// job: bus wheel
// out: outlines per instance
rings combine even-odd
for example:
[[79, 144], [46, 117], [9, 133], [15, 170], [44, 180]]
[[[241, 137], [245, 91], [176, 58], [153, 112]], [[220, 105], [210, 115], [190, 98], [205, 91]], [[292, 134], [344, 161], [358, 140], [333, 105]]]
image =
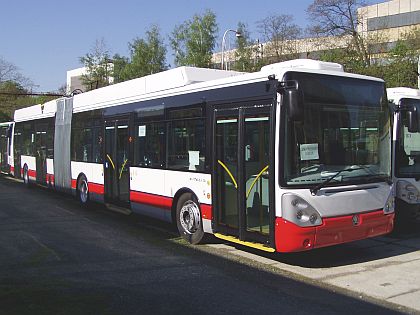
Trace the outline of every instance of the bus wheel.
[[187, 241], [191, 244], [198, 244], [203, 239], [204, 233], [202, 225], [201, 214], [198, 202], [193, 194], [189, 193], [185, 193], [178, 199], [176, 211], [176, 219], [177, 227], [181, 236]]
[[83, 174], [79, 179], [78, 181], [77, 190], [77, 194], [79, 201], [81, 205], [85, 206], [88, 204], [89, 200], [89, 192], [88, 183], [86, 178]]
[[25, 165], [24, 168], [23, 173], [23, 177], [24, 185], [27, 187], [29, 187], [29, 174], [27, 165]]

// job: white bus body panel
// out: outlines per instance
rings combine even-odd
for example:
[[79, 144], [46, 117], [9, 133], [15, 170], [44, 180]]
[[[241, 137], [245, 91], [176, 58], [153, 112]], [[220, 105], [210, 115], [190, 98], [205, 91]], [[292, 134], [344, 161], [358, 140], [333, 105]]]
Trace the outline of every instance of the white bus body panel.
[[36, 173], [36, 158], [32, 156], [21, 155], [21, 170], [25, 169], [24, 168], [25, 163], [26, 164], [28, 168], [29, 174], [28, 174], [30, 179], [32, 180], [36, 180], [36, 177], [32, 176], [33, 173], [30, 171], [35, 171]]
[[173, 198], [178, 191], [183, 188], [187, 188], [194, 192], [200, 203], [211, 204], [211, 175], [207, 174], [191, 172], [185, 172], [134, 167], [130, 167], [130, 190]]
[[55, 175], [54, 174], [54, 163], [53, 159], [51, 159], [47, 158], [46, 161], [47, 170], [47, 174]]
[[97, 184], [104, 185], [104, 179], [103, 164], [91, 163], [81, 162], [77, 162], [71, 161], [71, 172], [72, 180], [77, 180], [78, 176], [82, 173], [86, 176], [87, 181], [93, 183]]

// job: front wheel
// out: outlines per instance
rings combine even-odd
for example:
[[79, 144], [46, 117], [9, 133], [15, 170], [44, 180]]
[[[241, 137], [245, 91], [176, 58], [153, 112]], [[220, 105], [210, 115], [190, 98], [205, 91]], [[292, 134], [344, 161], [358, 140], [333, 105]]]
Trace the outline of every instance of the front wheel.
[[204, 233], [202, 225], [201, 212], [196, 198], [193, 194], [189, 193], [184, 193], [179, 199], [177, 203], [176, 215], [176, 219], [177, 227], [181, 236], [187, 241], [191, 244], [197, 244], [201, 242], [204, 236]]
[[82, 206], [86, 206], [88, 204], [89, 200], [89, 189], [87, 180], [85, 176], [83, 175], [79, 178], [77, 188], [77, 193], [79, 201]]

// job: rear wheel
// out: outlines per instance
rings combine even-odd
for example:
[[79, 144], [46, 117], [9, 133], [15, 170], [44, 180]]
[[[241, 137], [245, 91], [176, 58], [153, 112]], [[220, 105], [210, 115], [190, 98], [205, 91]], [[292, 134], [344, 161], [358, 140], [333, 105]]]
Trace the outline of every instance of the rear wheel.
[[197, 244], [201, 242], [204, 236], [204, 230], [203, 232], [201, 213], [197, 199], [192, 193], [185, 193], [178, 199], [176, 213], [176, 219], [177, 227], [181, 236], [187, 241], [191, 244]]
[[89, 202], [89, 191], [88, 182], [85, 176], [83, 175], [79, 177], [77, 188], [77, 194], [79, 201], [81, 205], [86, 206]]

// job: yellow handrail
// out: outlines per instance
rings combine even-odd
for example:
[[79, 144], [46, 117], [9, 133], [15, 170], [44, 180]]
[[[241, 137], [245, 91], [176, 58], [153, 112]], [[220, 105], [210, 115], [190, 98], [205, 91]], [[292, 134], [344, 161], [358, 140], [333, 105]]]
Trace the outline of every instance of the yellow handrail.
[[119, 174], [119, 179], [121, 179], [122, 173], [126, 163], [127, 163], [128, 159], [125, 159], [125, 160], [121, 168], [120, 175]]
[[110, 156], [108, 154], [106, 155], [110, 162], [114, 170], [115, 170], [115, 166]]
[[238, 188], [238, 187], [237, 183], [232, 174], [224, 163], [219, 160], [218, 159], [218, 163], [223, 167], [230, 177], [236, 189]]
[[268, 165], [262, 169], [260, 173], [256, 176], [247, 192], [246, 197], [247, 198], [248, 198], [251, 191], [253, 187], [259, 178], [269, 167], [269, 165]]

